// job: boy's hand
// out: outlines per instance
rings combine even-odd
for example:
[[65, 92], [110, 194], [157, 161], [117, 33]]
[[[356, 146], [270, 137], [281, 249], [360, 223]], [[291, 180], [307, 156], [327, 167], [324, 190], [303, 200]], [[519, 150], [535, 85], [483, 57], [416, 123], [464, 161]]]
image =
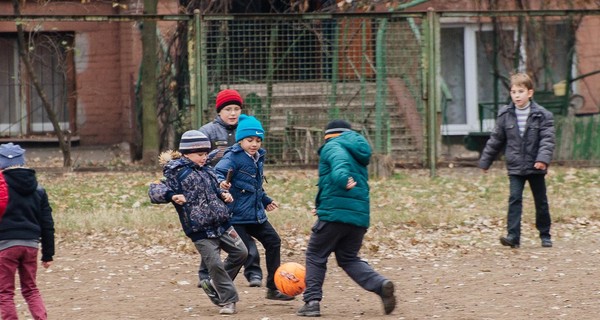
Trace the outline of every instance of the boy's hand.
[[541, 162], [535, 162], [534, 167], [536, 169], [540, 170], [544, 170], [548, 167], [547, 166], [545, 163]]
[[177, 194], [172, 196], [172, 201], [177, 204], [180, 205], [182, 205], [186, 203], [186, 200], [184, 195], [182, 194]]
[[224, 202], [229, 203], [233, 201], [234, 200], [232, 196], [229, 192], [223, 192], [222, 195], [222, 200], [223, 198]]
[[347, 190], [349, 190], [355, 187], [357, 183], [353, 178], [354, 177], [349, 177], [348, 180], [346, 187]]
[[223, 181], [219, 184], [220, 188], [225, 190], [229, 190], [231, 186], [231, 183], [224, 180], [225, 181]]
[[52, 263], [52, 261], [42, 261], [42, 266], [46, 269], [50, 267]]
[[311, 213], [314, 217], [315, 216], [317, 215], [317, 211], [316, 208], [312, 208], [314, 209], [311, 209]]
[[265, 208], [267, 211], [271, 211], [278, 208], [280, 206], [274, 201], [267, 205], [267, 207]]

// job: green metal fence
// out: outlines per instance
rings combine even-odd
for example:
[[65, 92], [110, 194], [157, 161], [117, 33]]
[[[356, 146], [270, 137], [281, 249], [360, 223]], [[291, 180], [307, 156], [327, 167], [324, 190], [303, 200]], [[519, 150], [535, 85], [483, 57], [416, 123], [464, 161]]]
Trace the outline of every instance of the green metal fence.
[[264, 145], [269, 153], [268, 162], [277, 165], [314, 165], [318, 160], [316, 151], [323, 141], [323, 129], [328, 121], [337, 118], [347, 119], [369, 139], [375, 152], [391, 156], [394, 162], [423, 163], [425, 157], [423, 123], [424, 46], [424, 16], [358, 15], [243, 16], [201, 16], [200, 52], [195, 53], [200, 62], [196, 69], [200, 76], [195, 84], [203, 96], [197, 98], [201, 107], [196, 108], [196, 120], [203, 123], [210, 121], [215, 117], [214, 100], [217, 92], [225, 88], [237, 89], [245, 99], [244, 112], [258, 116], [267, 132]]

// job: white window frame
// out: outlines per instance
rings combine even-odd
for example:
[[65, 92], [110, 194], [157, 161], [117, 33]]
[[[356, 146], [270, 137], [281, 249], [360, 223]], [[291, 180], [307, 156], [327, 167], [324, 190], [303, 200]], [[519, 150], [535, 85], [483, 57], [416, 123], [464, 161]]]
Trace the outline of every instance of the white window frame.
[[[466, 135], [470, 132], [488, 131], [494, 127], [495, 119], [484, 119], [483, 124], [483, 128], [481, 128], [479, 120], [479, 109], [478, 104], [479, 100], [477, 87], [478, 83], [477, 54], [477, 42], [476, 33], [479, 31], [492, 31], [492, 25], [485, 25], [481, 26], [476, 24], [458, 24], [452, 23], [450, 24], [444, 24], [441, 28], [450, 27], [458, 27], [463, 28], [465, 79], [465, 92], [475, 94], [465, 94], [466, 124], [442, 124], [440, 129], [442, 134], [447, 136], [456, 135]], [[519, 48], [523, 57], [526, 59], [524, 45], [525, 41], [521, 41], [521, 48]], [[524, 66], [520, 64], [519, 69], [522, 69]], [[515, 30], [510, 27], [505, 30]]]

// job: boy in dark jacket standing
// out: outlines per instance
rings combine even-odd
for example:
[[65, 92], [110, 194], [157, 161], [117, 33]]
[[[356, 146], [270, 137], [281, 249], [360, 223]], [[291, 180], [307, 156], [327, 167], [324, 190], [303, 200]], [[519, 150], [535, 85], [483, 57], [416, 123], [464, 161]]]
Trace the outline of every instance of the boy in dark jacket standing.
[[[173, 203], [186, 236], [192, 240], [203, 261], [208, 268], [211, 280], [204, 280], [202, 285], [212, 302], [222, 307], [219, 314], [233, 314], [237, 312], [235, 305], [240, 300], [233, 281], [247, 258], [247, 249], [231, 224], [229, 218], [230, 211], [225, 203], [233, 201], [230, 193], [225, 190], [219, 189], [216, 175], [211, 167], [205, 165], [210, 145], [208, 138], [202, 133], [196, 130], [190, 130], [183, 134], [180, 143], [179, 152], [165, 152], [161, 154], [161, 162], [165, 163], [163, 171], [165, 179], [163, 182], [150, 184], [149, 195], [152, 203]], [[229, 254], [223, 263], [220, 255], [221, 249]]]
[[[234, 199], [230, 206], [232, 210], [231, 222], [245, 244], [255, 238], [262, 244], [265, 250], [266, 264], [268, 273], [266, 282], [267, 292], [266, 298], [273, 300], [290, 300], [294, 298], [281, 293], [276, 287], [274, 281], [275, 272], [280, 265], [280, 254], [281, 240], [277, 232], [269, 222], [266, 213], [277, 208], [278, 204], [266, 194], [263, 188], [263, 168], [266, 151], [261, 147], [265, 132], [260, 122], [254, 117], [241, 114], [236, 133], [236, 143], [226, 151], [223, 157], [217, 164], [215, 168], [222, 188], [230, 191]], [[232, 170], [231, 182], [225, 180], [230, 169]]]
[[339, 266], [358, 284], [366, 290], [378, 294], [382, 300], [385, 314], [390, 314], [395, 308], [396, 302], [393, 283], [375, 271], [363, 260], [357, 256], [370, 223], [370, 204], [367, 166], [371, 156], [371, 149], [366, 139], [352, 130], [348, 122], [341, 120], [333, 120], [327, 126], [325, 132], [325, 142], [319, 150], [319, 180], [314, 212], [319, 217], [312, 229], [312, 232], [306, 252], [306, 287], [303, 297], [305, 304], [297, 311], [298, 316], [320, 317], [320, 302], [323, 296], [322, 288], [327, 268], [328, 257], [334, 252]]
[[[211, 144], [211, 151], [209, 155], [209, 164], [214, 167], [222, 157], [226, 149], [236, 143], [235, 134], [243, 106], [243, 100], [238, 91], [231, 89], [224, 89], [217, 94], [215, 105], [217, 115], [213, 121], [202, 126], [199, 130], [207, 136]], [[248, 251], [248, 257], [244, 265], [244, 275], [248, 281], [250, 287], [260, 287], [262, 283], [262, 271], [260, 265], [260, 256], [254, 240], [250, 239], [246, 244]], [[202, 262], [199, 272], [200, 283], [204, 280], [209, 278], [207, 269]]]
[[2, 319], [18, 319], [17, 311], [14, 303], [15, 275], [18, 270], [22, 294], [34, 319], [39, 320], [47, 320], [47, 312], [36, 282], [38, 249], [41, 241], [42, 267], [49, 268], [53, 259], [55, 246], [54, 239], [54, 224], [47, 194], [43, 188], [39, 186], [33, 169], [25, 168], [25, 150], [18, 145], [10, 143], [0, 145], [0, 167], [8, 188], [8, 202], [4, 215], [0, 221], [0, 314]]
[[511, 82], [510, 95], [513, 102], [499, 110], [494, 130], [481, 155], [478, 166], [486, 172], [501, 151], [504, 151], [505, 159], [510, 183], [507, 219], [507, 235], [499, 238], [502, 245], [516, 248], [520, 246], [522, 206], [522, 199], [525, 182], [529, 182], [536, 208], [536, 227], [539, 232], [542, 247], [552, 247], [550, 231], [551, 221], [546, 191], [545, 176], [552, 157], [555, 145], [555, 134], [553, 116], [551, 112], [531, 100], [533, 93], [533, 82], [526, 73], [518, 73], [511, 76]]

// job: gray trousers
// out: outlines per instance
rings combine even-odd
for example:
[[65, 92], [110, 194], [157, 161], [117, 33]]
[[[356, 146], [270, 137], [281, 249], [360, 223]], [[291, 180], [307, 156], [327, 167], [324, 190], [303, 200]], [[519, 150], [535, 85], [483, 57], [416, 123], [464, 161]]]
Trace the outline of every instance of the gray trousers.
[[329, 222], [318, 220], [313, 227], [306, 253], [306, 278], [305, 276], [306, 288], [303, 297], [303, 301], [307, 302], [315, 300], [321, 301], [323, 294], [322, 288], [326, 273], [328, 258], [333, 251], [339, 266], [359, 285], [366, 290], [381, 295], [382, 284], [387, 279], [378, 273], [366, 262], [358, 257], [358, 253], [362, 245], [363, 239], [367, 229], [343, 223]]
[[[202, 239], [194, 242], [196, 249], [200, 253], [202, 261], [206, 264], [214, 287], [218, 294], [222, 305], [225, 305], [230, 303], [239, 301], [237, 291], [233, 282], [247, 258], [248, 252], [246, 247], [234, 228], [230, 227], [220, 238]], [[228, 255], [223, 262], [220, 255], [221, 250], [225, 251]]]

